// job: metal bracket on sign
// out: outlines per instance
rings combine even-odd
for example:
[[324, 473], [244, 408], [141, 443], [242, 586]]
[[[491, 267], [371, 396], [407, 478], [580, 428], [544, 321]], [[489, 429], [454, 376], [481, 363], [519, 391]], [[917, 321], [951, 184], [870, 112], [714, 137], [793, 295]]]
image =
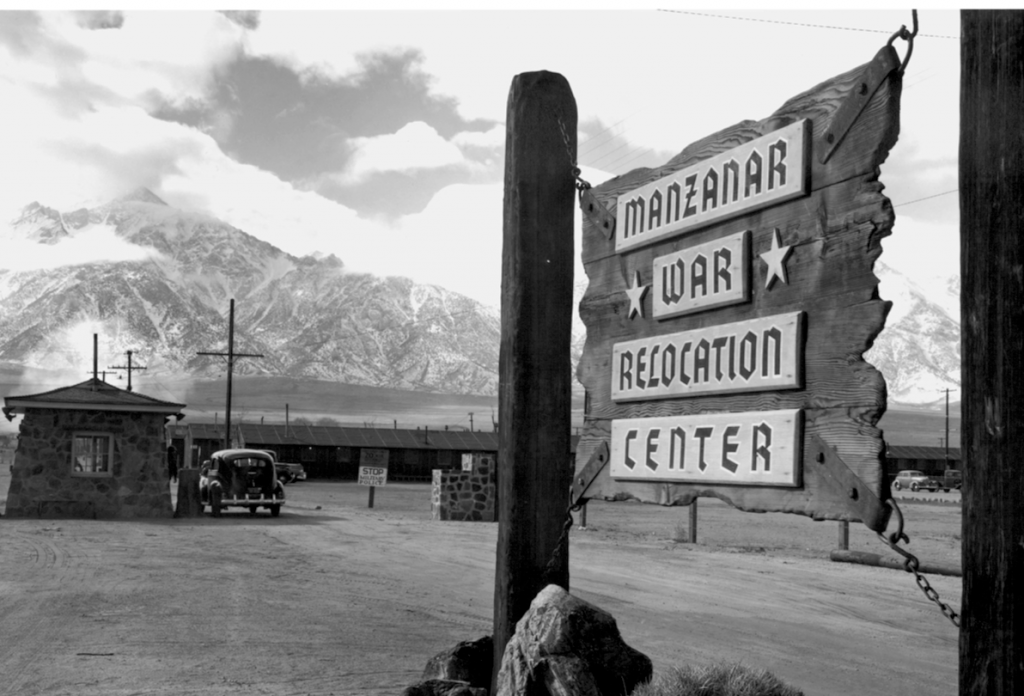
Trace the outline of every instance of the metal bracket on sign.
[[592, 188], [585, 188], [580, 190], [580, 208], [590, 221], [605, 231], [607, 237], [611, 238], [615, 230], [616, 219], [613, 213], [609, 212], [593, 193]]
[[805, 461], [811, 461], [810, 466], [815, 466], [820, 477], [837, 496], [845, 501], [850, 511], [874, 532], [884, 532], [887, 525], [891, 509], [881, 501], [865, 483], [849, 467], [835, 450], [816, 435], [811, 435]]
[[828, 127], [818, 143], [819, 155], [819, 163], [825, 164], [839, 146], [877, 90], [891, 73], [900, 70], [901, 62], [895, 49], [889, 44], [880, 49], [871, 62], [865, 68], [857, 83], [834, 114]]
[[602, 441], [592, 454], [584, 468], [574, 477], [571, 493], [571, 499], [570, 508], [575, 508], [583, 498], [587, 490], [609, 461], [609, 450], [607, 441]]

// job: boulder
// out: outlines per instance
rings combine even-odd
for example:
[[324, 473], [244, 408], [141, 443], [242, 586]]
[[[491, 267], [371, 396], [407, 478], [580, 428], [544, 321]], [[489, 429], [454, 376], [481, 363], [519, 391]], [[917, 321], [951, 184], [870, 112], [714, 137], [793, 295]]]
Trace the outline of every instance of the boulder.
[[610, 614], [570, 594], [557, 585], [548, 585], [535, 598], [526, 614], [517, 622], [515, 634], [506, 646], [498, 676], [496, 696], [625, 696], [632, 692], [635, 686], [650, 679], [653, 665], [648, 657], [627, 645], [622, 639], [614, 619]]
[[455, 647], [437, 654], [428, 661], [422, 677], [423, 680], [457, 680], [467, 682], [474, 687], [483, 687], [489, 690], [493, 668], [493, 638], [488, 635], [473, 641], [465, 641], [458, 643]]
[[458, 680], [436, 679], [429, 679], [410, 686], [402, 692], [401, 696], [488, 696], [488, 688], [474, 687], [467, 682]]

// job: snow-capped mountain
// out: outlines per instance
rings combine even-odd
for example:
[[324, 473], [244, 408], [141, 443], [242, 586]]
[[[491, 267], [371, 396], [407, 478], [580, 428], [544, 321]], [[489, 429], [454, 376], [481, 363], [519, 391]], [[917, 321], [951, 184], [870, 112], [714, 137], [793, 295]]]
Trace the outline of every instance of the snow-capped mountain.
[[922, 405], [937, 404], [944, 401], [946, 387], [953, 391], [954, 400], [960, 399], [960, 337], [959, 304], [960, 282], [958, 277], [939, 282], [926, 291], [903, 274], [879, 261], [874, 268], [880, 282], [880, 297], [893, 302], [885, 328], [865, 356], [866, 360], [877, 367], [886, 377], [889, 401], [903, 404]]
[[150, 372], [216, 378], [224, 375], [223, 359], [197, 356], [196, 352], [226, 350], [229, 299], [236, 298], [235, 352], [262, 354], [263, 358], [236, 361], [236, 372], [320, 378], [357, 384], [458, 393], [496, 394], [500, 326], [497, 312], [465, 296], [398, 277], [383, 278], [348, 272], [335, 256], [298, 258], [209, 216], [174, 209], [148, 190], [142, 189], [101, 206], [64, 213], [33, 202], [3, 231], [3, 242], [44, 245], [54, 254], [72, 243], [102, 256], [89, 239], [114, 240], [122, 248], [119, 259], [32, 270], [0, 269], [0, 359], [48, 369], [66, 368], [78, 374], [91, 363], [91, 333], [100, 333], [101, 351], [112, 361], [123, 361], [123, 352], [132, 348]]
[[[21, 270], [8, 258], [0, 258], [0, 294], [0, 360], [50, 370], [63, 368], [82, 379], [91, 362], [92, 334], [99, 333], [104, 366], [122, 361], [125, 350], [133, 350], [150, 374], [219, 378], [224, 375], [223, 359], [197, 356], [196, 352], [226, 350], [229, 299], [236, 298], [235, 351], [265, 356], [236, 361], [236, 373], [280, 375], [404, 389], [491, 395], [497, 394], [500, 324], [497, 310], [437, 286], [415, 284], [410, 279], [350, 273], [335, 256], [296, 257], [210, 216], [174, 209], [146, 188], [97, 207], [64, 212], [32, 202], [6, 227], [0, 226], [0, 244], [32, 254], [77, 250], [84, 257], [78, 265], [35, 263], [32, 270]], [[865, 357], [885, 374], [890, 402], [927, 406], [944, 400], [944, 388], [959, 389], [959, 278], [924, 290], [898, 271], [877, 262], [881, 298], [894, 302], [885, 327]], [[579, 359], [585, 338], [581, 321], [574, 315], [573, 363]], [[586, 287], [586, 276], [576, 279], [577, 302]]]

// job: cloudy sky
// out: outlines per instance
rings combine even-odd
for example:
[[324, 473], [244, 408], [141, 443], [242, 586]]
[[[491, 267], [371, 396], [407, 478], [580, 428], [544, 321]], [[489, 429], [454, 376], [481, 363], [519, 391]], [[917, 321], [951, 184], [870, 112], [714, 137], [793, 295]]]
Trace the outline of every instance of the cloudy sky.
[[[659, 166], [691, 142], [742, 120], [765, 118], [792, 96], [869, 60], [901, 25], [911, 23], [911, 11], [851, 11], [651, 10], [476, 11], [16, 12], [0, 12], [0, 225], [33, 200], [63, 210], [104, 202], [143, 185], [174, 206], [207, 212], [293, 254], [334, 253], [351, 269], [436, 283], [492, 305], [499, 304], [504, 120], [509, 85], [517, 73], [545, 69], [567, 77], [579, 108], [579, 162], [593, 184], [640, 166]], [[957, 165], [959, 92], [959, 14], [955, 10], [920, 10], [920, 30], [905, 78], [901, 136], [881, 174], [898, 216], [882, 260], [918, 278], [958, 271]], [[107, 239], [92, 254], [122, 253]], [[26, 256], [18, 263], [8, 249], [0, 265], [35, 263]], [[74, 263], [90, 258], [79, 248]]]

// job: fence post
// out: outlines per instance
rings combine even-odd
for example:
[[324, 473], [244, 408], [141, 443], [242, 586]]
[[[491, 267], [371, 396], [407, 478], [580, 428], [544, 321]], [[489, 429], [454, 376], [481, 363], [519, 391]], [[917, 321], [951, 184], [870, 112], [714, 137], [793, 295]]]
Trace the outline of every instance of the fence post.
[[688, 532], [689, 538], [688, 540], [690, 544], [697, 544], [697, 530], [698, 508], [698, 499], [696, 496], [689, 505], [689, 527]]

